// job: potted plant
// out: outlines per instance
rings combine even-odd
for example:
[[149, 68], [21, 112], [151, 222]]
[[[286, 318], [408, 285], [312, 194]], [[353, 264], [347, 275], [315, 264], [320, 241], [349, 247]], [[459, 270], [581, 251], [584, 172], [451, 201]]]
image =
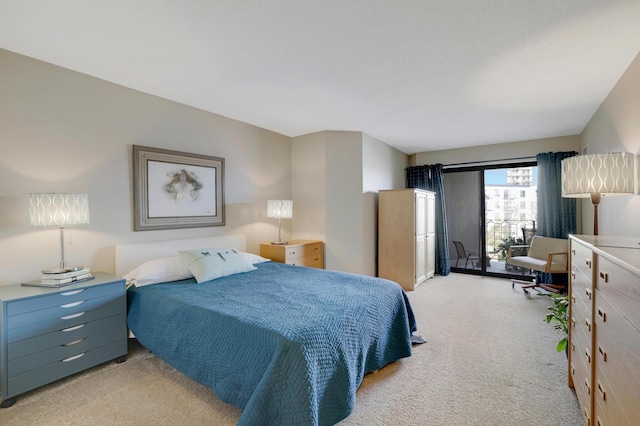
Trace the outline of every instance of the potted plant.
[[552, 299], [552, 305], [548, 308], [549, 312], [546, 315], [546, 322], [552, 324], [556, 330], [560, 331], [563, 337], [557, 344], [557, 352], [565, 351], [566, 352], [568, 344], [569, 318], [569, 300], [567, 295], [559, 294], [544, 294]]

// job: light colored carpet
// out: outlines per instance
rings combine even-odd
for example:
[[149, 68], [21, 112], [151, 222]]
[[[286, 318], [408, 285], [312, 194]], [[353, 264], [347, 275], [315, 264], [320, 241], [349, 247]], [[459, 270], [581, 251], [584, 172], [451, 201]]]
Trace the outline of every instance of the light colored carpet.
[[[548, 299], [535, 296], [527, 298], [507, 280], [452, 274], [447, 277], [437, 276], [408, 294], [418, 321], [418, 332], [428, 343], [415, 346], [412, 357], [394, 363], [377, 372], [366, 376], [358, 392], [355, 411], [339, 426], [370, 425], [582, 425], [581, 415], [574, 392], [567, 387], [567, 363], [565, 354], [555, 352], [558, 336], [552, 326], [544, 322]], [[20, 396], [14, 406], [0, 411], [0, 425], [236, 425], [241, 410], [220, 401], [206, 388], [190, 380], [132, 341], [128, 360], [121, 364], [111, 362]]]

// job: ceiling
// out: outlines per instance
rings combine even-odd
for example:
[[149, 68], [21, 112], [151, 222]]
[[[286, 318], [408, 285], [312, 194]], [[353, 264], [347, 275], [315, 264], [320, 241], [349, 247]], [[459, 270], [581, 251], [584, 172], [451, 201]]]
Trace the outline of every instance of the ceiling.
[[50, 1], [0, 0], [0, 48], [12, 51], [148, 93], [265, 128], [291, 137], [323, 130], [361, 131], [408, 154], [419, 152], [579, 134], [640, 50], [640, 0], [452, 0], [252, 0], [70, 0]]

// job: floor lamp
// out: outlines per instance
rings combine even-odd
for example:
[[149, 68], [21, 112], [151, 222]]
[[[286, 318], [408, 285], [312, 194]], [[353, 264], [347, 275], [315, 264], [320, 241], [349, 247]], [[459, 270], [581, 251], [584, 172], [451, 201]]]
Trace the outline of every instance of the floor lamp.
[[36, 227], [59, 227], [60, 231], [60, 245], [61, 259], [58, 267], [43, 269], [42, 273], [57, 273], [68, 272], [82, 269], [82, 266], [67, 267], [64, 255], [64, 227], [72, 225], [89, 224], [88, 194], [74, 193], [31, 193], [29, 196], [29, 209], [30, 225]]
[[278, 240], [270, 244], [277, 245], [283, 245], [289, 242], [281, 240], [281, 219], [288, 219], [292, 218], [293, 208], [293, 200], [268, 200], [267, 209], [267, 218], [274, 218], [278, 219]]
[[602, 197], [629, 195], [634, 195], [634, 157], [632, 153], [615, 152], [613, 153], [602, 153], [582, 155], [566, 158], [562, 162], [562, 196], [569, 198], [590, 198], [594, 208], [594, 235], [598, 235], [598, 206]]

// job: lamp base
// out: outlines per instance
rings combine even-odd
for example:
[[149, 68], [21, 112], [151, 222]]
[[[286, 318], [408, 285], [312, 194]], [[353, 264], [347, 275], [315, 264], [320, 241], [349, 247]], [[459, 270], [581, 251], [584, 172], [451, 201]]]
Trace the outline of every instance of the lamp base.
[[278, 241], [274, 242], [271, 242], [272, 245], [284, 245], [288, 244], [288, 241]]
[[62, 268], [58, 267], [54, 267], [42, 269], [41, 272], [44, 274], [55, 274], [60, 273], [75, 272], [84, 269], [84, 266], [80, 265], [81, 266], [66, 267]]

